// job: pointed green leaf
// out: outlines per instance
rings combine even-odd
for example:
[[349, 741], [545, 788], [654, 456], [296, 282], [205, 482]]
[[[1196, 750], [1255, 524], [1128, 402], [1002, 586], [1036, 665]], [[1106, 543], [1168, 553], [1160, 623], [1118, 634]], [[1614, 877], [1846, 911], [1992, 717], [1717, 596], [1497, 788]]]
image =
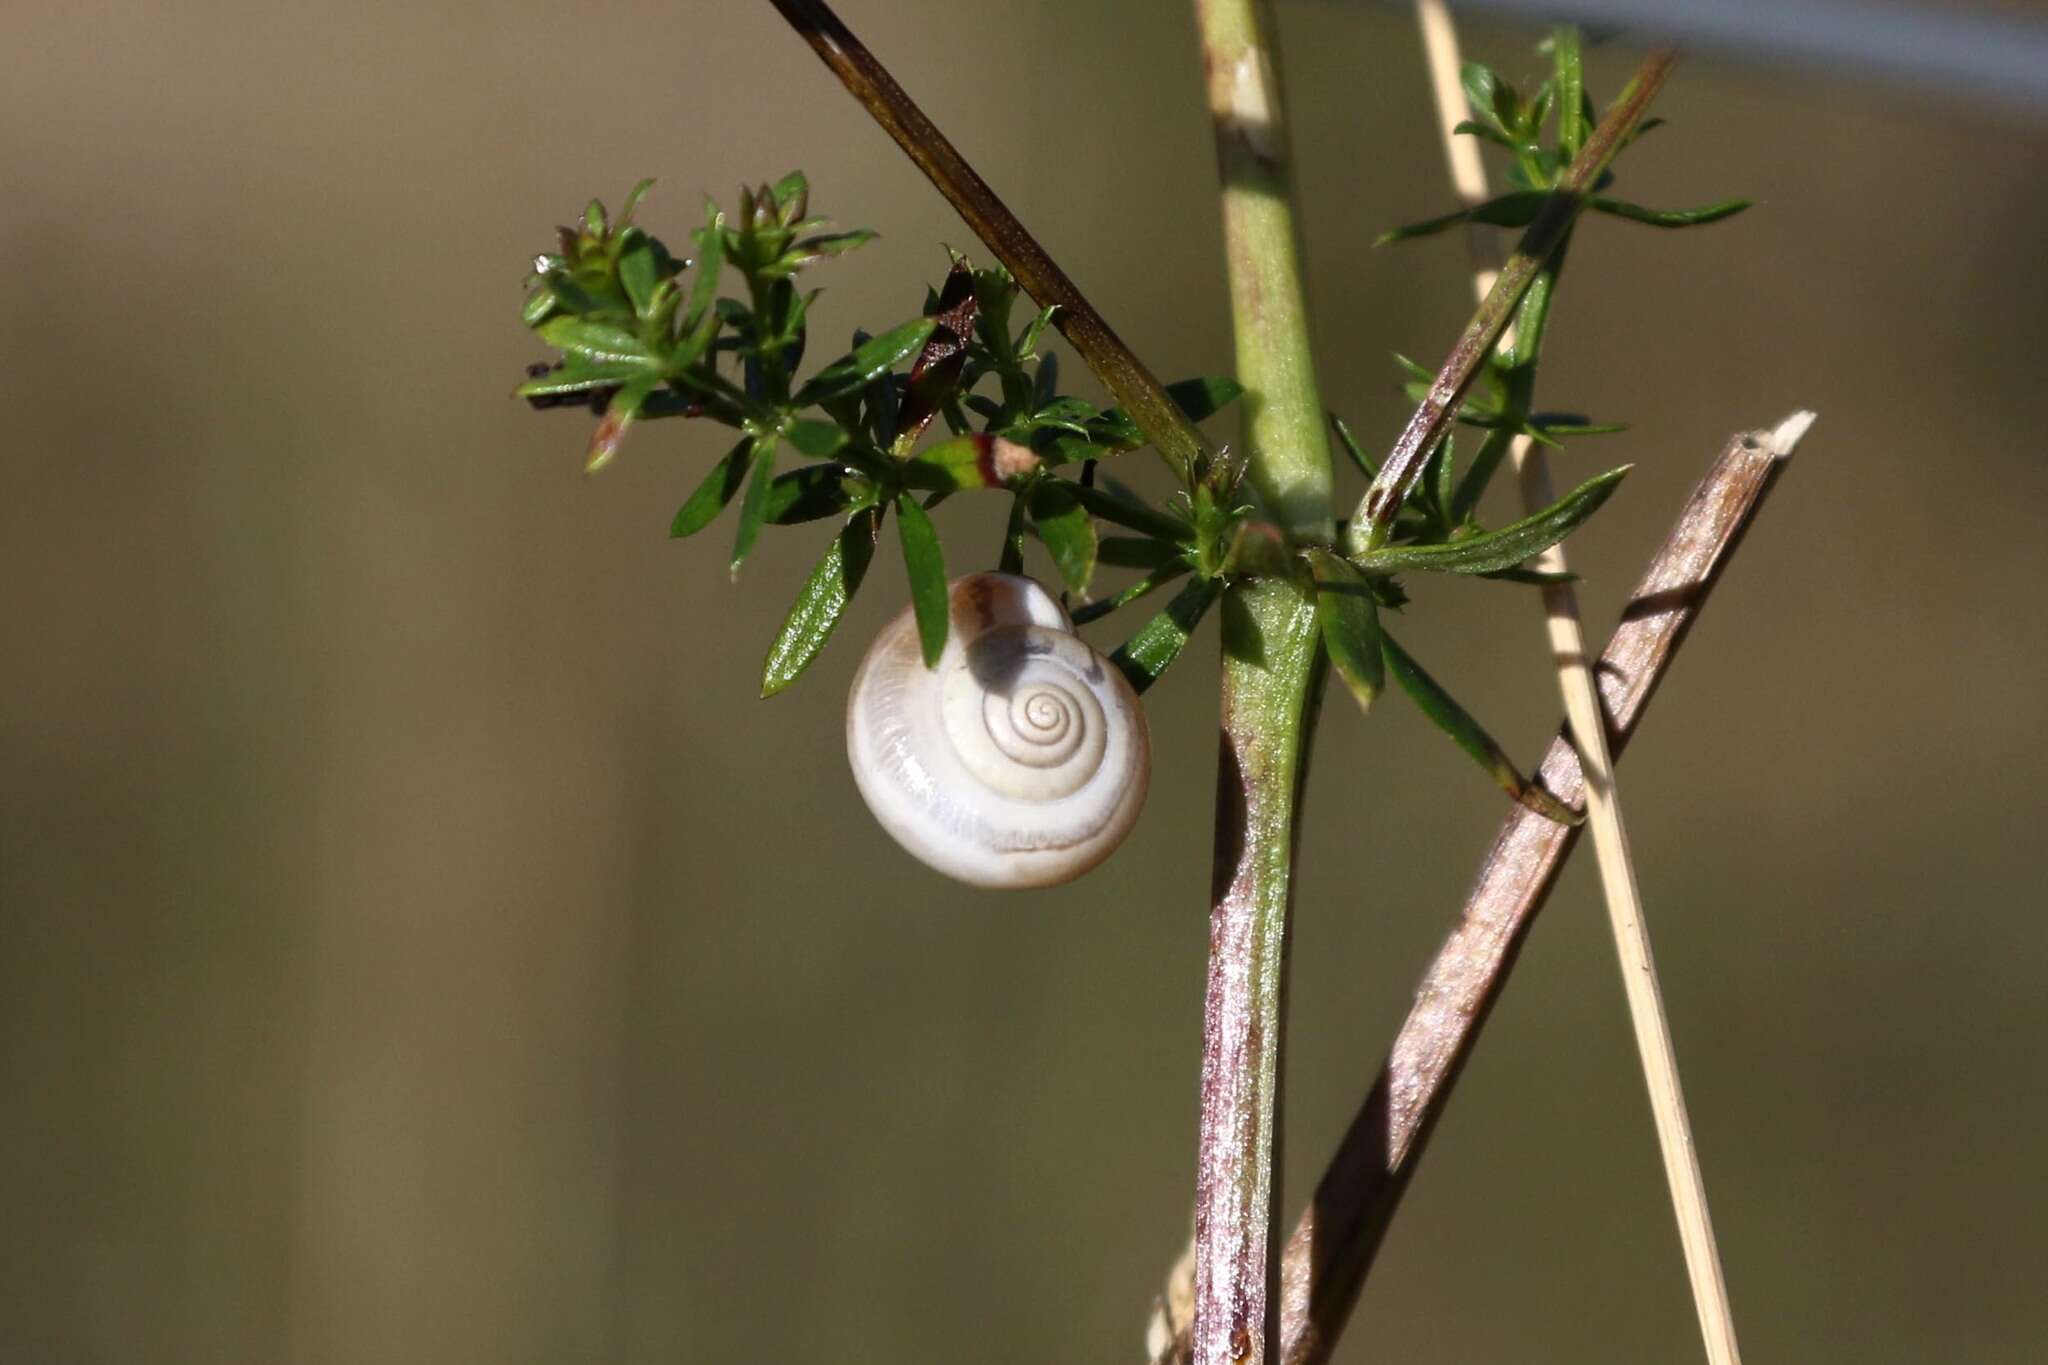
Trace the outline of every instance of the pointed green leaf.
[[551, 346], [595, 363], [629, 363], [646, 370], [657, 367], [660, 362], [634, 333], [622, 327], [571, 316], [559, 316], [550, 319], [536, 329], [538, 335]]
[[1162, 566], [1110, 597], [1076, 607], [1070, 614], [1077, 627], [1101, 618], [1148, 595], [1160, 587], [1190, 572], [1190, 566], [1182, 559], [1173, 563]]
[[1466, 62], [1461, 67], [1461, 81], [1470, 109], [1476, 118], [1498, 128], [1496, 105], [1500, 82], [1493, 71], [1482, 63]]
[[808, 185], [806, 175], [800, 170], [794, 170], [777, 181], [769, 192], [773, 202], [783, 213], [785, 222], [792, 222], [802, 217], [808, 202]]
[[654, 178], [644, 178], [635, 184], [626, 196], [617, 219], [617, 226], [622, 229], [630, 225], [639, 205], [656, 182]]
[[1242, 384], [1230, 377], [1211, 376], [1187, 379], [1167, 385], [1167, 393], [1191, 420], [1198, 423], [1206, 420], [1236, 400], [1244, 391]]
[[1378, 466], [1365, 453], [1342, 418], [1332, 411], [1328, 416], [1344, 450], [1369, 481], [1377, 478]]
[[1031, 490], [1029, 508], [1033, 523], [1068, 589], [1077, 594], [1085, 594], [1092, 579], [1097, 557], [1097, 536], [1093, 520], [1070, 490], [1072, 486], [1055, 481], [1041, 482]]
[[859, 389], [918, 351], [937, 323], [932, 317], [919, 317], [863, 342], [848, 354], [816, 373], [798, 391], [792, 402], [798, 407], [819, 403]]
[[783, 433], [784, 439], [802, 455], [815, 459], [829, 459], [839, 452], [849, 439], [848, 433], [836, 423], [812, 419], [795, 419], [786, 426]]
[[1316, 611], [1323, 642], [1333, 666], [1362, 708], [1368, 710], [1384, 684], [1384, 668], [1377, 608], [1371, 586], [1353, 565], [1329, 551], [1314, 548], [1307, 553], [1316, 584]]
[[[1089, 424], [1099, 416], [1097, 410], [1084, 400], [1071, 396], [1058, 396], [1045, 399], [1021, 425], [1026, 428], [1057, 427], [1085, 437], [1089, 432]], [[1038, 395], [1034, 394], [1034, 401], [1038, 401]], [[1041, 367], [1041, 376], [1046, 370]]]
[[654, 300], [654, 292], [663, 277], [654, 241], [639, 229], [629, 229], [618, 260], [619, 277], [637, 316], [644, 319], [650, 314]]
[[[1187, 379], [1166, 385], [1166, 391], [1192, 422], [1198, 423], [1206, 420], [1243, 394], [1243, 386], [1229, 377], [1210, 376]], [[1115, 453], [1140, 447], [1146, 438], [1122, 407], [1113, 407], [1104, 411], [1091, 428], [1104, 453]]]
[[1016, 342], [1016, 352], [1021, 359], [1035, 353], [1041, 337], [1046, 327], [1052, 320], [1057, 310], [1057, 305], [1048, 305], [1040, 310], [1022, 332]]
[[722, 319], [721, 311], [714, 307], [704, 309], [697, 318], [694, 325], [686, 329], [676, 347], [671, 350], [668, 359], [668, 372], [672, 378], [686, 382], [690, 380], [690, 367], [696, 366], [712, 348]]
[[1077, 484], [1066, 484], [1074, 497], [1096, 517], [1155, 538], [1184, 543], [1191, 537], [1191, 528], [1185, 523], [1136, 499], [1106, 488], [1090, 488]]
[[1553, 572], [1524, 568], [1515, 568], [1488, 572], [1479, 576], [1484, 578], [1537, 586], [1572, 583], [1578, 581], [1579, 576], [1571, 572]]
[[661, 382], [659, 376], [643, 374], [622, 387], [613, 397], [593, 434], [587, 449], [584, 468], [585, 474], [594, 473], [608, 464], [617, 452], [626, 432], [651, 394]]
[[694, 331], [701, 325], [705, 314], [713, 311], [720, 274], [723, 266], [725, 240], [724, 219], [714, 203], [707, 206], [707, 225], [692, 234], [700, 255], [695, 263], [685, 316], [685, 331]]
[[743, 439], [715, 464], [676, 513], [669, 532], [670, 538], [684, 538], [696, 534], [714, 521], [737, 492], [748, 468], [745, 456], [752, 443], [750, 439]]
[[1524, 110], [1524, 118], [1521, 126], [1527, 135], [1522, 146], [1527, 147], [1532, 140], [1539, 136], [1555, 105], [1555, 78], [1545, 78]]
[[1436, 509], [1446, 514], [1455, 494], [1455, 442], [1453, 434], [1447, 433], [1432, 457], [1425, 475], [1431, 480], [1430, 497]]
[[599, 364], [571, 355], [562, 365], [520, 385], [516, 391], [517, 397], [528, 398], [561, 395], [622, 385], [646, 374], [645, 368], [635, 363], [613, 362]]
[[1453, 128], [1453, 133], [1475, 136], [1512, 150], [1519, 145], [1511, 138], [1490, 126], [1471, 119], [1459, 121]]
[[785, 689], [804, 671], [823, 648], [865, 576], [878, 537], [882, 508], [870, 507], [855, 513], [835, 537], [806, 581], [769, 650], [763, 672], [761, 696], [767, 698]]
[[1385, 574], [1414, 570], [1476, 574], [1515, 568], [1561, 540], [1588, 517], [1610, 496], [1631, 467], [1625, 466], [1588, 481], [1539, 512], [1503, 528], [1439, 544], [1388, 546], [1362, 556], [1353, 561], [1368, 573]]
[[1475, 512], [1480, 500], [1502, 461], [1511, 448], [1515, 433], [1507, 429], [1496, 429], [1488, 432], [1453, 494], [1446, 512], [1452, 526], [1462, 526]]
[[1104, 536], [1098, 540], [1098, 563], [1111, 567], [1157, 569], [1172, 564], [1185, 564], [1185, 546], [1175, 543], [1146, 537]]
[[1524, 127], [1521, 111], [1521, 106], [1518, 91], [1510, 82], [1496, 81], [1494, 86], [1492, 111], [1494, 119], [1500, 126], [1510, 129], [1519, 129]]
[[873, 229], [862, 228], [847, 231], [815, 235], [797, 242], [788, 254], [800, 264], [806, 264], [826, 256], [835, 256], [854, 250], [879, 236]]
[[1382, 632], [1381, 639], [1387, 668], [1401, 688], [1414, 700], [1423, 713], [1489, 774], [1515, 800], [1539, 814], [1564, 824], [1579, 824], [1583, 818], [1541, 788], [1525, 780], [1497, 744], [1478, 724], [1390, 635]]
[[778, 476], [771, 485], [765, 517], [766, 523], [778, 525], [800, 524], [844, 512], [853, 507], [874, 500], [873, 486], [857, 476], [849, 475], [841, 465], [821, 464], [803, 467]]
[[1620, 145], [1622, 150], [1626, 150], [1645, 135], [1667, 124], [1668, 120], [1662, 117], [1650, 117], [1642, 121]]
[[730, 572], [735, 579], [743, 562], [751, 552], [767, 514], [769, 498], [773, 482], [773, 470], [776, 442], [772, 437], [755, 439], [748, 461], [748, 484], [741, 505], [733, 552], [730, 563]]
[[927, 512], [908, 493], [897, 496], [899, 533], [924, 662], [928, 668], [934, 666], [944, 650], [949, 626], [949, 594], [940, 542]]
[[1110, 662], [1123, 673], [1135, 692], [1142, 694], [1165, 672], [1183, 649], [1197, 625], [1222, 592], [1222, 580], [1215, 578], [1198, 579], [1183, 587], [1166, 609], [1152, 618], [1111, 656]]
[[1372, 244], [1376, 246], [1433, 235], [1459, 223], [1474, 222], [1503, 227], [1525, 227], [1534, 222], [1549, 197], [1548, 192], [1524, 190], [1507, 193], [1473, 207], [1403, 226], [1384, 233]]
[[1025, 495], [1020, 491], [1013, 496], [1007, 520], [997, 571], [1002, 573], [1022, 575], [1024, 571], [1023, 555], [1027, 509]]
[[1528, 420], [1527, 430], [1548, 438], [1612, 434], [1628, 431], [1628, 423], [1595, 423], [1582, 414], [1550, 413], [1533, 413]]
[[536, 327], [552, 314], [558, 302], [551, 283], [544, 279], [530, 292], [522, 311], [522, 320], [528, 327]]
[[589, 271], [577, 273], [556, 269], [548, 274], [547, 287], [561, 309], [571, 314], [593, 318], [606, 317], [621, 320], [631, 312], [622, 290], [615, 288], [607, 278]]
[[1590, 209], [1626, 220], [1662, 228], [1680, 228], [1711, 223], [1734, 216], [1752, 206], [1752, 200], [1734, 199], [1693, 209], [1661, 211], [1601, 196], [1592, 196], [1586, 203]]

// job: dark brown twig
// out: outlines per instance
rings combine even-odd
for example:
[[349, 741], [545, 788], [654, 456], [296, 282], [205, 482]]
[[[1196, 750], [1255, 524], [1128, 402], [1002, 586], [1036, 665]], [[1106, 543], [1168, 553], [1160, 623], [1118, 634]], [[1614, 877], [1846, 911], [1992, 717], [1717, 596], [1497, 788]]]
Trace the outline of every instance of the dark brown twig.
[[[1559, 825], [1520, 806], [1511, 811], [1483, 861], [1455, 929], [1430, 966], [1395, 1043], [1283, 1253], [1280, 1278], [1281, 1360], [1287, 1365], [1319, 1365], [1328, 1359], [1458, 1074], [1512, 968], [1516, 953], [1583, 827]], [[1778, 428], [1734, 437], [1690, 498], [1641, 581], [1596, 669], [1611, 749], [1619, 757], [1721, 572], [1783, 465], [1808, 416], [1803, 414]], [[1574, 809], [1583, 805], [1584, 781], [1569, 735], [1559, 734], [1540, 769], [1541, 784]], [[1154, 1357], [1162, 1365], [1190, 1360], [1187, 1323], [1175, 1321], [1172, 1341]]]
[[1210, 453], [1203, 437], [1152, 374], [1010, 210], [873, 55], [822, 0], [771, 0], [775, 7], [945, 197], [974, 232], [1038, 305], [1057, 307], [1053, 322], [1185, 483], [1205, 468]]
[[1506, 329], [1524, 293], [1566, 237], [1588, 193], [1641, 120], [1676, 60], [1674, 51], [1656, 50], [1643, 60], [1628, 86], [1589, 136], [1520, 242], [1437, 374], [1429, 390], [1362, 499], [1350, 529], [1353, 552], [1377, 548], [1383, 541], [1427, 458], [1448, 427], [1464, 395]]

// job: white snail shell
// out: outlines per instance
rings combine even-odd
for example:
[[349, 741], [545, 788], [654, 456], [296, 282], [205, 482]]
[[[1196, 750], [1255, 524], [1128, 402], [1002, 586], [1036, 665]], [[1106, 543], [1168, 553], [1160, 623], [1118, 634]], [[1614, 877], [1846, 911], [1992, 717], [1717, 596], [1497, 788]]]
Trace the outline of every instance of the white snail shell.
[[1149, 784], [1149, 740], [1142, 707], [1122, 673], [1077, 636], [1059, 602], [1029, 577], [988, 573], [957, 578], [949, 585], [950, 630], [937, 666], [925, 668], [913, 612], [908, 608], [881, 631], [856, 672], [847, 707], [847, 750], [860, 792], [879, 822], [906, 850], [935, 869], [971, 885], [1034, 888], [1066, 882], [1098, 864], [1123, 840], [1137, 819]]

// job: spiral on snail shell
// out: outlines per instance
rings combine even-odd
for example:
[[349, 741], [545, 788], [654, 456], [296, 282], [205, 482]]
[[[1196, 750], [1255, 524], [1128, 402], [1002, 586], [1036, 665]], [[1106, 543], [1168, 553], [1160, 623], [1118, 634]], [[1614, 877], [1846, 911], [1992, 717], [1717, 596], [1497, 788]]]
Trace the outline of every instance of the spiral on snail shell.
[[1138, 818], [1149, 782], [1149, 740], [1142, 707], [1121, 672], [1080, 638], [1057, 601], [1029, 577], [987, 573], [964, 576], [949, 584], [950, 626], [944, 651], [934, 667], [924, 667], [914, 613], [908, 608], [881, 630], [856, 672], [847, 704], [847, 751], [860, 792], [879, 822], [905, 849], [933, 868], [971, 885], [1034, 888], [1066, 882], [1095, 866], [1118, 846]]

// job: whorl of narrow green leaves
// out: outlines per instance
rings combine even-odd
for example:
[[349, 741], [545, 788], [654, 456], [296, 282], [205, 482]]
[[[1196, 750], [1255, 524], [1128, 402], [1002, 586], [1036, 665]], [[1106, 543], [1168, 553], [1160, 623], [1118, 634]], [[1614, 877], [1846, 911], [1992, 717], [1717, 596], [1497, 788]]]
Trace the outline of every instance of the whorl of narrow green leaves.
[[[1436, 548], [1450, 541], [1471, 544], [1471, 519], [1514, 434], [1555, 447], [1565, 437], [1608, 433], [1621, 428], [1573, 414], [1533, 412], [1535, 368], [1553, 292], [1573, 232], [1570, 217], [1578, 208], [1652, 226], [1678, 228], [1720, 221], [1749, 206], [1743, 199], [1674, 211], [1650, 209], [1603, 193], [1614, 178], [1612, 158], [1663, 120], [1647, 119], [1625, 126], [1654, 85], [1636, 84], [1638, 103], [1621, 100], [1602, 122], [1585, 87], [1578, 33], [1562, 25], [1542, 45], [1552, 56], [1552, 74], [1526, 95], [1483, 64], [1468, 63], [1461, 74], [1472, 116], [1456, 130], [1496, 144], [1511, 153], [1510, 190], [1483, 203], [1396, 229], [1382, 236], [1381, 243], [1431, 235], [1460, 222], [1530, 229], [1507, 272], [1520, 265], [1525, 283], [1513, 316], [1513, 341], [1478, 356], [1475, 376], [1468, 351], [1463, 369], [1444, 373], [1476, 378], [1456, 394], [1455, 421], [1490, 431], [1461, 480], [1455, 476], [1447, 434], [1422, 416], [1439, 417], [1444, 407], [1436, 388], [1449, 380], [1397, 356], [1412, 378], [1406, 392], [1424, 407], [1397, 448], [1398, 478], [1357, 454], [1361, 466], [1370, 468], [1376, 506], [1351, 526], [1349, 548], [1394, 556], [1373, 561], [1375, 569], [1478, 565], [1483, 558], [1468, 551], [1462, 560]], [[1529, 241], [1560, 222], [1546, 259], [1530, 254]], [[1464, 572], [1509, 573], [1513, 565], [1459, 568]], [[1596, 125], [1621, 125], [1621, 133], [1596, 132]], [[1496, 542], [1505, 554], [1511, 542]]]
[[[1548, 191], [1523, 190], [1506, 193], [1472, 207], [1392, 229], [1374, 240], [1375, 247], [1430, 236], [1461, 223], [1476, 223], [1507, 228], [1525, 228], [1534, 222], [1548, 198]], [[1733, 216], [1753, 206], [1748, 199], [1734, 199], [1685, 210], [1657, 210], [1602, 195], [1592, 195], [1586, 199], [1587, 210], [1642, 224], [1671, 229], [1710, 224]]]
[[[1094, 463], [1141, 447], [1144, 437], [1128, 415], [1060, 392], [1058, 357], [1040, 351], [1052, 309], [1013, 321], [1018, 289], [1007, 273], [958, 259], [918, 316], [875, 333], [857, 331], [845, 353], [801, 375], [816, 294], [793, 283], [806, 267], [866, 243], [871, 231], [832, 232], [809, 214], [809, 185], [799, 172], [741, 191], [731, 213], [709, 203], [686, 262], [632, 221], [651, 182], [637, 185], [615, 219], [595, 200], [537, 261], [524, 321], [563, 358], [518, 389], [535, 407], [590, 406], [602, 414], [585, 455], [593, 471], [612, 459], [628, 430], [649, 418], [700, 417], [735, 429], [736, 441], [699, 477], [669, 524], [673, 538], [696, 536], [737, 505], [729, 567], [735, 574], [758, 546], [764, 527], [841, 520], [777, 633], [763, 669], [763, 695], [783, 691], [817, 656], [865, 578], [884, 514], [894, 506], [924, 656], [936, 660], [947, 635], [945, 553], [928, 509], [955, 493], [1002, 489], [1013, 498], [1000, 564], [1021, 573], [1026, 538], [1038, 539], [1069, 593], [1086, 594], [1101, 563], [1144, 569], [1148, 576], [1105, 599], [1108, 610], [1193, 571], [1206, 585], [1139, 634], [1133, 658], [1155, 678], [1213, 594], [1237, 510], [1204, 489], [1184, 507], [1162, 510], [1119, 488], [1092, 487]], [[1230, 379], [1201, 378], [1170, 386], [1172, 399], [1197, 422], [1234, 400], [1242, 390]], [[1126, 530], [1104, 558], [1098, 518]], [[1085, 466], [1080, 482], [1055, 472], [1071, 463]], [[940, 439], [919, 445], [927, 429], [944, 421]]]

